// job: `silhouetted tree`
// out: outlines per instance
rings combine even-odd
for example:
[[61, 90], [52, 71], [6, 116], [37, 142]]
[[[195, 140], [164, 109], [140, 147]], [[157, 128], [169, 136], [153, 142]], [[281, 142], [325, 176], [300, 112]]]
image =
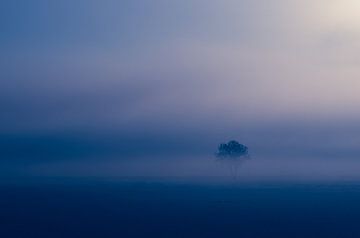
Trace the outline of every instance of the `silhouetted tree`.
[[233, 178], [236, 178], [238, 173], [238, 169], [240, 165], [241, 165], [243, 161], [249, 159], [248, 147], [234, 140], [233, 140], [231, 141], [230, 141], [226, 144], [223, 143], [218, 146], [218, 151], [216, 154], [217, 160], [223, 162], [230, 169], [230, 173]]

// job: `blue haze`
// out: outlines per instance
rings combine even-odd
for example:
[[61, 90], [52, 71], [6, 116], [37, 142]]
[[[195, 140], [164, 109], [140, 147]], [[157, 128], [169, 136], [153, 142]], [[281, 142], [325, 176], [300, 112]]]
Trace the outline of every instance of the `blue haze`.
[[[358, 226], [360, 215], [359, 197], [360, 151], [359, 77], [360, 5], [352, 0], [120, 0], [0, 0], [0, 238], [115, 237], [234, 237], [349, 238], [360, 237]], [[248, 147], [251, 158], [240, 166], [236, 179], [230, 178], [228, 168], [214, 159], [218, 144], [234, 139]]]
[[[86, 172], [88, 166], [95, 168], [107, 163], [99, 173], [105, 175], [110, 163], [119, 163], [127, 168], [127, 176], [131, 170], [123, 164], [127, 161], [154, 166], [150, 173], [166, 174], [166, 161], [171, 160], [183, 166], [179, 174], [187, 170], [184, 161], [189, 161], [189, 171], [194, 158], [202, 158], [190, 175], [208, 175], [217, 174], [211, 169], [201, 172], [199, 163], [208, 166], [218, 143], [236, 139], [247, 145], [256, 159], [275, 166], [265, 171], [253, 162], [248, 162], [255, 174], [274, 173], [279, 170], [292, 174], [306, 174], [309, 166], [320, 174], [339, 176], [357, 176], [358, 163], [360, 132], [357, 125], [360, 116], [356, 108], [360, 99], [356, 91], [358, 63], [353, 59], [357, 54], [353, 44], [360, 35], [357, 31], [347, 32], [339, 26], [320, 21], [317, 12], [323, 1], [239, 1], [135, 1], [54, 1], [36, 0], [30, 1], [1, 1], [0, 38], [0, 115], [0, 159], [2, 174], [11, 175], [70, 174], [94, 175], [93, 168]], [[55, 167], [63, 168], [59, 171], [51, 171]], [[121, 169], [117, 172], [120, 176], [125, 172]]]

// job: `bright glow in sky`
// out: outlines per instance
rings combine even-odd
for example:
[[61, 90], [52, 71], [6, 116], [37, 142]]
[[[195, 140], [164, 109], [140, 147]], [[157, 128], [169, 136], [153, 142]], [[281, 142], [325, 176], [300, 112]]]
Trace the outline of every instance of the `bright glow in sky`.
[[[330, 24], [334, 24], [334, 27], [345, 28], [343, 29], [352, 30], [360, 30], [360, 2], [356, 0], [330, 0], [332, 1], [328, 1], [328, 10], [326, 10]], [[325, 9], [327, 9], [326, 5], [325, 4]]]

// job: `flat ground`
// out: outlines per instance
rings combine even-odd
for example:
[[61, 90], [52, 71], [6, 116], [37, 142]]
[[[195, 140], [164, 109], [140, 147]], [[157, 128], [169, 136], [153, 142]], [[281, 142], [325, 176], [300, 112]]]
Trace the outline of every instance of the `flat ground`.
[[176, 180], [139, 178], [135, 179], [47, 179], [28, 181], [2, 181], [0, 185], [0, 237], [42, 238], [73, 237], [97, 237], [101, 238], [112, 237], [224, 237], [268, 238], [297, 237], [331, 238], [360, 237], [360, 182], [308, 182], [304, 183], [278, 182], [217, 182], [211, 181], [193, 182], [189, 180]]

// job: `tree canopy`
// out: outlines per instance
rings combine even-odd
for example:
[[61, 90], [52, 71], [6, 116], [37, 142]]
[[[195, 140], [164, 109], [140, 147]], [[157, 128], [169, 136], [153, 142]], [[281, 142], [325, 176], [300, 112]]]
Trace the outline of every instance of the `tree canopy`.
[[218, 151], [215, 156], [221, 159], [230, 158], [235, 159], [244, 156], [248, 156], [248, 147], [234, 140], [227, 142], [227, 144], [223, 143], [218, 146]]

